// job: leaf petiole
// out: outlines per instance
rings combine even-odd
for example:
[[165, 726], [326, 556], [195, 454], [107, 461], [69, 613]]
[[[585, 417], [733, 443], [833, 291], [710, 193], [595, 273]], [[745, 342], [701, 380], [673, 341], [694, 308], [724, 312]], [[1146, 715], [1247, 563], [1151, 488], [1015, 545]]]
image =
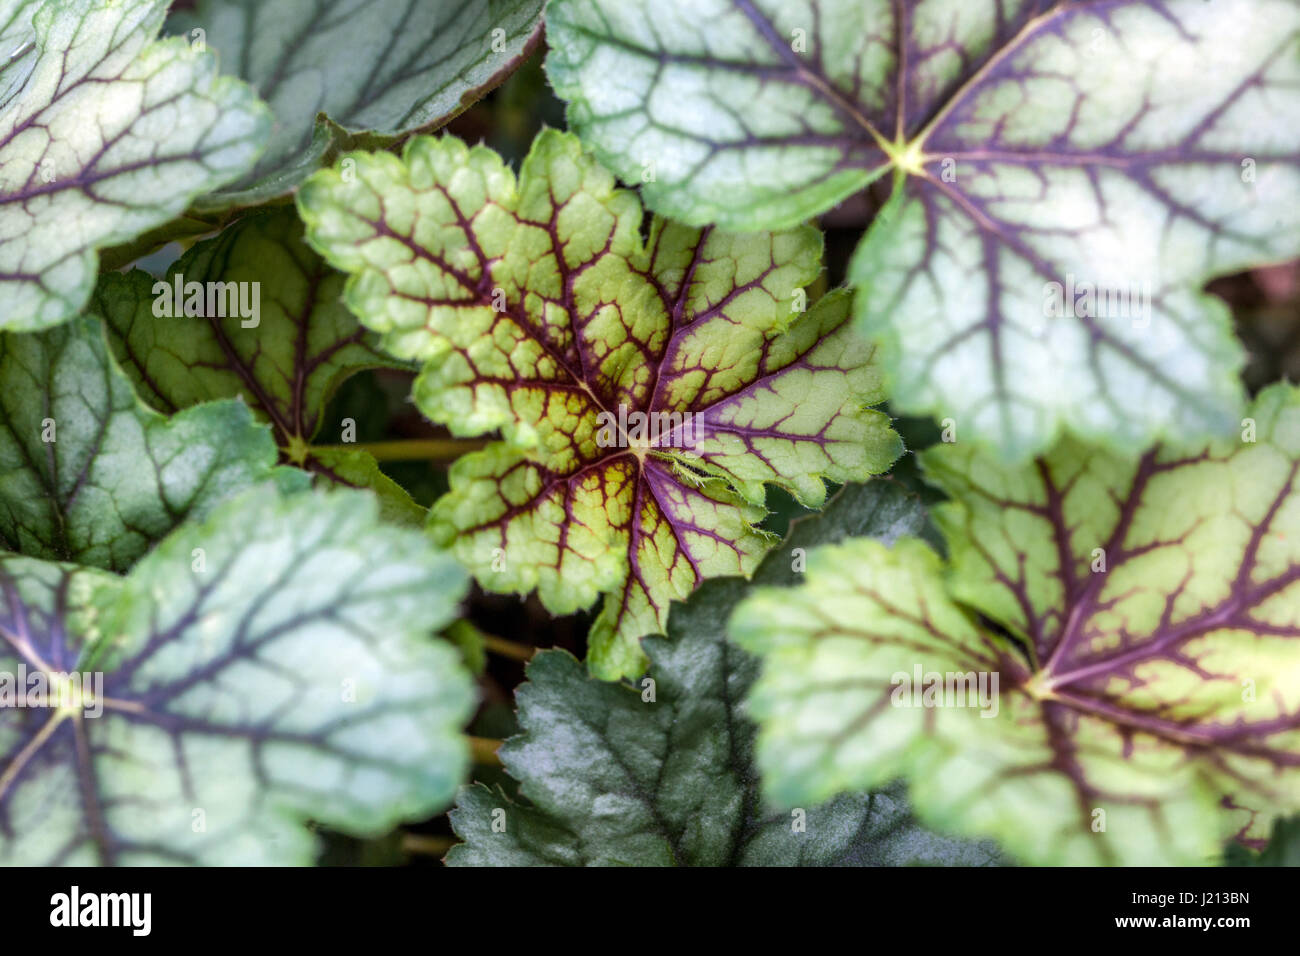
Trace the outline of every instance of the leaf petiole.
[[377, 461], [395, 461], [426, 460], [442, 463], [450, 463], [464, 454], [484, 447], [489, 443], [483, 439], [468, 439], [447, 438], [443, 439], [408, 439], [339, 445], [313, 446], [313, 451], [344, 451], [354, 449], [369, 452]]

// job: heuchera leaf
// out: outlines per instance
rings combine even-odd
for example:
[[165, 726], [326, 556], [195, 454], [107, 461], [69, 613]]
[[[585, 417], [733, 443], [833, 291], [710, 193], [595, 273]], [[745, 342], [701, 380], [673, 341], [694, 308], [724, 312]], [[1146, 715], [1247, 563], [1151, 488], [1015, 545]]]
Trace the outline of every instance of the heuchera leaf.
[[237, 183], [195, 203], [202, 211], [257, 204], [289, 192], [341, 148], [384, 146], [412, 132], [439, 127], [505, 80], [541, 41], [543, 0], [366, 0], [275, 0], [204, 0], [195, 11], [179, 12], [169, 20], [168, 31], [201, 40], [215, 50], [223, 70], [247, 80], [274, 111], [276, 123], [270, 146], [252, 171]]
[[[450, 818], [465, 843], [449, 852], [448, 865], [885, 865], [930, 864], [983, 865], [1001, 861], [994, 847], [937, 836], [917, 827], [897, 786], [875, 793], [848, 794], [795, 814], [763, 806], [752, 758], [754, 727], [741, 713], [740, 702], [756, 676], [757, 660], [726, 641], [724, 626], [732, 607], [750, 589], [747, 581], [731, 578], [706, 582], [685, 603], [672, 606], [667, 638], [645, 639], [652, 662], [648, 679], [634, 687], [592, 681], [579, 662], [563, 651], [543, 651], [527, 667], [528, 680], [517, 693], [522, 734], [507, 741], [499, 753], [529, 803], [517, 803], [481, 784], [462, 789]], [[875, 482], [842, 488], [821, 515], [796, 521], [786, 542], [762, 561], [753, 581], [770, 586], [793, 584], [803, 550], [856, 533], [892, 537], [919, 529], [925, 516], [915, 498], [893, 483]], [[505, 810], [505, 830], [501, 831], [495, 810]]]
[[933, 511], [952, 556], [947, 563], [918, 539], [901, 539], [891, 550], [875, 540], [856, 540], [812, 553], [805, 587], [753, 596], [735, 612], [731, 634], [740, 645], [764, 656], [764, 672], [748, 702], [760, 725], [759, 760], [772, 796], [781, 804], [824, 798], [841, 789], [870, 787], [904, 774], [923, 822], [972, 835], [992, 835], [1019, 859], [1040, 864], [1180, 864], [1213, 862], [1228, 838], [1262, 839], [1273, 817], [1300, 808], [1300, 522], [1300, 390], [1278, 385], [1261, 394], [1239, 440], [1222, 439], [1192, 451], [1157, 448], [1131, 459], [1069, 439], [1027, 466], [1009, 467], [969, 444], [941, 444], [921, 455], [928, 475], [953, 498]]
[[1135, 453], [1160, 436], [1227, 434], [1244, 403], [1236, 373], [1243, 362], [1223, 305], [1199, 290], [1213, 276], [1300, 255], [1300, 6], [1292, 0], [1179, 0], [1100, 2], [905, 0], [670, 0], [652, 5], [621, 0], [555, 0], [548, 9], [549, 76], [570, 105], [569, 122], [615, 172], [642, 187], [648, 206], [683, 221], [737, 229], [780, 228], [821, 212], [878, 178], [892, 174], [892, 196], [861, 245], [851, 268], [862, 329], [880, 339], [895, 408], [953, 419], [961, 435], [993, 440], [1009, 458], [1047, 449], [1063, 425], [1084, 437], [1107, 439]]
[[216, 76], [214, 60], [178, 39], [154, 41], [169, 5], [163, 0], [0, 0], [0, 52], [8, 61], [0, 70], [0, 330], [37, 330], [65, 321], [83, 306], [95, 282], [98, 248], [125, 242], [181, 213], [193, 197], [233, 180], [249, 168], [270, 137], [271, 116], [244, 83]]
[[[312, 443], [322, 428], [326, 403], [344, 379], [366, 368], [406, 368], [380, 352], [340, 299], [344, 280], [302, 241], [302, 225], [291, 207], [250, 215], [213, 238], [193, 246], [160, 280], [140, 270], [102, 276], [90, 306], [104, 317], [113, 351], [147, 403], [167, 413], [216, 399], [240, 397], [271, 425], [285, 459], [341, 484], [375, 488], [388, 515], [421, 522], [424, 513], [399, 486], [382, 474], [368, 452], [340, 447], [315, 448]], [[331, 423], [331, 435], [341, 438], [341, 423]]]
[[[378, 524], [374, 499], [357, 492], [305, 493], [283, 498], [269, 486], [224, 504], [202, 525], [187, 525], [160, 544], [126, 577], [9, 555], [0, 556], [0, 661], [7, 676], [26, 673], [26, 687], [8, 686], [10, 698], [0, 715], [0, 862], [6, 865], [93, 864], [301, 864], [312, 862], [316, 841], [300, 823], [307, 819], [360, 835], [379, 835], [401, 820], [424, 817], [448, 803], [469, 762], [461, 727], [473, 708], [473, 690], [454, 649], [430, 635], [449, 620], [466, 585], [464, 573], [417, 532]], [[64, 675], [65, 706], [35, 705], [36, 674]], [[65, 675], [75, 672], [103, 675], [73, 684]]]
[[0, 333], [0, 547], [35, 557], [86, 564], [117, 571], [126, 570], [149, 546], [188, 518], [202, 518], [216, 502], [247, 486], [274, 477], [296, 486], [303, 477], [291, 469], [275, 468], [276, 450], [267, 429], [255, 422], [245, 405], [236, 401], [214, 402], [167, 417], [144, 406], [108, 352], [99, 322], [84, 317], [40, 334]]
[[[764, 482], [780, 485], [811, 507], [825, 499], [823, 480], [860, 480], [887, 467], [902, 448], [885, 415], [865, 408], [883, 399], [871, 349], [848, 328], [848, 296], [832, 293], [803, 315], [804, 287], [819, 273], [819, 236], [812, 228], [741, 236], [653, 221], [646, 244], [640, 238], [641, 207], [569, 135], [547, 130], [538, 137], [517, 179], [494, 152], [449, 138], [415, 138], [402, 156], [354, 154], [348, 176], [326, 170], [304, 184], [298, 198], [310, 241], [337, 267], [353, 273], [344, 296], [350, 306], [395, 355], [425, 362], [413, 395], [426, 416], [467, 437], [500, 428], [506, 440], [457, 460], [450, 473], [451, 491], [433, 506], [431, 528], [492, 592], [537, 592], [552, 613], [571, 613], [607, 595], [590, 637], [592, 669], [609, 678], [636, 673], [644, 662], [636, 638], [661, 631], [668, 604], [711, 576], [750, 573], [770, 543], [754, 526], [764, 516]], [[638, 430], [633, 415], [649, 415], [654, 425]]]

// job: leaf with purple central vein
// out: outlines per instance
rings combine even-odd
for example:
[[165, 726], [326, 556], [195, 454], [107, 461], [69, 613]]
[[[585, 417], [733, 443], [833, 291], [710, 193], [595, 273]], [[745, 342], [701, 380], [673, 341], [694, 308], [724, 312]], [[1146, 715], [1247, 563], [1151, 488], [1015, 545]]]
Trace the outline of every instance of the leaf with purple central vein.
[[1243, 360], [1222, 304], [1200, 290], [1213, 276], [1300, 255], [1300, 8], [1293, 0], [795, 0], [672, 0], [652, 6], [615, 0], [555, 0], [548, 10], [549, 76], [570, 105], [569, 121], [612, 170], [642, 187], [648, 206], [682, 221], [743, 229], [783, 227], [818, 213], [889, 173], [893, 191], [850, 268], [863, 330], [880, 338], [897, 408], [954, 420], [960, 435], [990, 440], [1009, 458], [1021, 459], [1050, 447], [1062, 428], [1136, 452], [1161, 436], [1227, 434], [1245, 400], [1236, 376]]
[[1028, 863], [1210, 863], [1228, 838], [1261, 839], [1273, 818], [1300, 809], [1300, 406], [1300, 391], [1277, 385], [1260, 396], [1241, 441], [1223, 439], [1193, 451], [1156, 449], [1132, 460], [1068, 439], [1028, 466], [1010, 467], [976, 448], [942, 444], [921, 455], [928, 475], [954, 500], [933, 510], [952, 556], [946, 564], [922, 542], [907, 538], [891, 549], [864, 539], [812, 553], [804, 590], [759, 595], [740, 607], [732, 622], [733, 637], [766, 660], [749, 705], [760, 723], [759, 753], [771, 794], [785, 804], [907, 776], [922, 820], [968, 834], [990, 835]]
[[[453, 649], [429, 636], [450, 620], [466, 582], [464, 573], [420, 533], [379, 524], [374, 500], [353, 490], [282, 496], [265, 486], [217, 509], [204, 524], [188, 524], [163, 541], [123, 579], [94, 570], [0, 553], [0, 845], [0, 865], [306, 864], [318, 849], [305, 820], [366, 836], [381, 834], [401, 820], [422, 819], [447, 804], [469, 763], [461, 728], [473, 709], [473, 688]], [[61, 698], [39, 693], [42, 683], [62, 690]]]
[[461, 436], [501, 429], [505, 440], [459, 460], [451, 470], [451, 490], [432, 511], [431, 528], [493, 592], [537, 592], [552, 613], [573, 612], [607, 596], [591, 635], [591, 667], [606, 678], [635, 673], [644, 663], [637, 638], [661, 631], [670, 600], [684, 597], [709, 576], [749, 573], [771, 544], [755, 525], [764, 516], [765, 483], [779, 485], [812, 507], [824, 500], [824, 481], [861, 480], [888, 467], [902, 447], [884, 415], [867, 407], [884, 399], [871, 348], [850, 332], [847, 293], [831, 293], [803, 314], [803, 289], [819, 272], [820, 242], [812, 228], [737, 236], [654, 220], [643, 244], [639, 201], [582, 151], [575, 137], [548, 130], [537, 139], [517, 179], [494, 152], [449, 138], [412, 140], [403, 153], [346, 156], [348, 177], [328, 170], [306, 182], [298, 198], [310, 241], [336, 266], [351, 273], [344, 299], [393, 354], [425, 363], [413, 395], [422, 412]]
[[270, 114], [244, 83], [215, 75], [215, 60], [178, 39], [154, 41], [169, 5], [161, 0], [0, 0], [0, 115], [0, 330], [39, 330], [67, 320], [83, 306], [95, 281], [98, 249], [127, 241], [179, 215], [193, 197], [235, 179], [250, 167], [270, 136]]
[[[340, 300], [344, 277], [327, 266], [302, 240], [302, 226], [291, 207], [252, 214], [211, 239], [196, 244], [158, 280], [141, 270], [101, 276], [90, 307], [104, 318], [112, 350], [145, 402], [168, 414], [207, 401], [239, 397], [271, 426], [284, 459], [336, 484], [374, 488], [388, 516], [411, 522], [423, 521], [423, 510], [398, 486], [380, 472], [371, 455], [359, 449], [313, 447], [312, 442], [327, 424], [322, 420], [326, 405], [343, 380], [367, 368], [407, 368], [382, 353]], [[343, 422], [330, 422], [327, 442], [339, 437]]]

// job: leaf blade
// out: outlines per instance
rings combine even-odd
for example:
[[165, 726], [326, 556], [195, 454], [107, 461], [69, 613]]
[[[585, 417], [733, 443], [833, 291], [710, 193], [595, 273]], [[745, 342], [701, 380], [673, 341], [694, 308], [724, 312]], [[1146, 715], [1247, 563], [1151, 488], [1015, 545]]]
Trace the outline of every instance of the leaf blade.
[[424, 362], [413, 396], [425, 415], [466, 437], [500, 427], [505, 440], [459, 460], [450, 471], [451, 491], [432, 508], [429, 529], [492, 591], [537, 594], [553, 613], [571, 613], [607, 595], [591, 636], [591, 667], [608, 678], [634, 674], [643, 660], [637, 639], [662, 628], [669, 600], [682, 598], [709, 576], [750, 572], [770, 543], [758, 529], [767, 483], [780, 485], [811, 505], [823, 501], [826, 481], [861, 480], [884, 469], [902, 449], [884, 414], [869, 408], [885, 397], [872, 350], [850, 332], [847, 296], [834, 294], [804, 313], [802, 286], [818, 275], [820, 241], [809, 228], [738, 236], [654, 220], [647, 243], [640, 240], [640, 205], [568, 135], [548, 130], [539, 135], [517, 179], [494, 152], [449, 138], [411, 140], [401, 157], [352, 155], [352, 178], [326, 170], [306, 182], [298, 197], [310, 241], [334, 265], [351, 273], [344, 298], [363, 323], [381, 334], [388, 352]]
[[236, 402], [215, 402], [194, 407], [167, 418], [144, 406], [109, 353], [101, 324], [84, 317], [38, 335], [0, 334], [0, 406], [4, 411], [0, 442], [0, 540], [5, 548], [42, 558], [83, 563], [122, 572], [152, 544], [189, 517], [201, 518], [224, 498], [248, 486], [277, 476], [293, 485], [299, 479], [292, 469], [276, 468], [274, 445], [267, 430], [254, 422], [246, 407]]
[[[0, 159], [11, 172], [0, 185], [0, 204], [8, 224], [0, 239], [0, 329], [35, 331], [63, 322], [81, 309], [94, 286], [98, 249], [128, 240], [180, 214], [192, 198], [240, 175], [252, 163], [270, 135], [270, 116], [248, 87], [234, 79], [216, 77], [213, 60], [177, 40], [155, 40], [168, 5], [155, 0], [110, 3], [103, 0], [75, 0], [69, 3], [19, 4], [9, 24], [30, 43], [10, 96], [0, 108]], [[84, 223], [81, 229], [68, 230], [69, 220]]]
[[[1300, 407], [1296, 390], [1280, 385], [1262, 393], [1251, 413], [1257, 432], [1194, 449], [1154, 448], [1138, 461], [1069, 439], [1029, 466], [1009, 466], [979, 448], [940, 445], [922, 454], [928, 477], [953, 499], [934, 510], [951, 556], [946, 562], [914, 538], [887, 550], [873, 541], [852, 542], [810, 557], [808, 594], [796, 605], [788, 594], [753, 597], [733, 618], [733, 637], [765, 657], [765, 674], [750, 701], [765, 734], [759, 752], [778, 800], [803, 799], [904, 774], [923, 819], [964, 833], [994, 835], [1018, 856], [1035, 863], [1208, 863], [1230, 838], [1258, 839], [1274, 817], [1294, 811], [1293, 767], [1300, 734], [1294, 690], [1300, 655], [1295, 639], [1294, 478], [1300, 453]], [[1170, 499], [1188, 503], [1182, 512], [1167, 508]]]
[[252, 0], [205, 0], [194, 12], [173, 15], [167, 30], [184, 36], [200, 30], [205, 42], [226, 55], [227, 69], [252, 85], [272, 108], [278, 123], [267, 152], [240, 182], [201, 198], [196, 206], [206, 211], [256, 205], [287, 194], [341, 149], [386, 146], [414, 132], [437, 129], [504, 81], [532, 52], [541, 39], [541, 0], [491, 0], [487, 2], [418, 4], [384, 0], [359, 6], [335, 0], [323, 3], [291, 1], [270, 7]]
[[880, 343], [898, 409], [952, 420], [964, 436], [992, 443], [1011, 461], [1044, 452], [1065, 431], [1137, 452], [1156, 440], [1229, 434], [1246, 404], [1237, 376], [1244, 360], [1222, 304], [1200, 290], [1211, 277], [1300, 254], [1300, 139], [1276, 130], [1274, 117], [1294, 115], [1300, 21], [1292, 3], [1054, 4], [1034, 0], [969, 8], [938, 0], [912, 4], [748, 1], [666, 4], [651, 23], [644, 10], [603, 0], [560, 0], [550, 7], [551, 75], [584, 139], [626, 182], [642, 181], [649, 205], [692, 222], [717, 222], [731, 228], [769, 228], [817, 214], [891, 170], [893, 198], [876, 218], [850, 266], [860, 328]]
[[[9, 825], [0, 836], [0, 859], [13, 863], [310, 863], [315, 843], [301, 824], [307, 817], [362, 835], [375, 835], [402, 819], [420, 818], [447, 802], [469, 763], [460, 728], [472, 709], [473, 691], [453, 649], [428, 637], [451, 618], [466, 581], [455, 565], [412, 533], [378, 524], [374, 500], [355, 492], [282, 496], [266, 487], [225, 504], [205, 523], [185, 526], [162, 543], [122, 581], [97, 574], [93, 588], [49, 591], [45, 604], [15, 598], [33, 575], [94, 573], [7, 555], [1, 559], [5, 599], [0, 654], [46, 672], [59, 666], [100, 672], [102, 715], [56, 712], [53, 732], [38, 740], [51, 712], [6, 709], [0, 739], [9, 757], [0, 806]], [[374, 563], [368, 547], [383, 548], [387, 562]]]

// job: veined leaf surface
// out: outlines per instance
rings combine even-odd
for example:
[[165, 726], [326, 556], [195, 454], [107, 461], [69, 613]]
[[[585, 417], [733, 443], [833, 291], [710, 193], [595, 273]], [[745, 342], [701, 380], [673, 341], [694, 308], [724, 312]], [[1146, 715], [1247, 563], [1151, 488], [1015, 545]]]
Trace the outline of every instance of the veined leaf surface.
[[[454, 649], [431, 635], [450, 620], [465, 585], [464, 573], [417, 532], [379, 524], [375, 500], [354, 490], [281, 496], [270, 486], [221, 505], [205, 523], [187, 525], [165, 540], [123, 579], [102, 572], [11, 555], [0, 555], [0, 671], [38, 675], [70, 688], [61, 707], [36, 701], [30, 677], [0, 712], [0, 863], [11, 865], [303, 864], [312, 862], [316, 841], [301, 823], [309, 819], [358, 835], [379, 835], [399, 821], [425, 817], [448, 803], [469, 762], [461, 727], [472, 709], [473, 690]], [[69, 673], [93, 675], [73, 684]]]
[[570, 123], [614, 172], [641, 187], [649, 207], [683, 221], [737, 229], [782, 228], [824, 211], [879, 178], [891, 196], [855, 256], [851, 271], [861, 329], [880, 341], [895, 408], [952, 420], [961, 436], [992, 441], [1006, 457], [1019, 460], [1050, 447], [1061, 428], [1138, 453], [1155, 439], [1230, 433], [1245, 402], [1237, 376], [1243, 358], [1222, 304], [1200, 290], [1214, 276], [1300, 255], [1300, 8], [1293, 0], [903, 0], [673, 0], [653, 4], [620, 0], [554, 0], [549, 9], [549, 76], [570, 105]]
[[[528, 666], [528, 682], [516, 693], [524, 733], [507, 741], [500, 755], [529, 803], [516, 802], [482, 785], [462, 789], [451, 821], [465, 843], [449, 852], [448, 865], [989, 865], [1002, 861], [995, 847], [938, 836], [917, 826], [897, 785], [872, 793], [848, 794], [794, 813], [763, 805], [752, 755], [754, 728], [739, 706], [757, 673], [757, 660], [727, 640], [724, 625], [733, 607], [750, 589], [749, 582], [732, 578], [707, 582], [670, 613], [667, 638], [645, 640], [652, 661], [648, 677], [634, 687], [593, 681], [577, 661], [563, 651], [544, 651]], [[795, 522], [785, 543], [766, 557], [753, 577], [755, 584], [788, 586], [794, 582], [803, 550], [857, 533], [889, 539], [921, 529], [925, 515], [915, 497], [884, 481], [844, 487], [821, 514]]]
[[571, 613], [606, 595], [591, 636], [593, 670], [607, 678], [636, 673], [644, 661], [636, 639], [662, 630], [669, 600], [683, 598], [709, 576], [750, 573], [771, 543], [755, 526], [764, 513], [764, 483], [776, 484], [813, 507], [825, 499], [824, 480], [861, 480], [886, 468], [902, 449], [884, 414], [866, 408], [884, 399], [870, 347], [848, 329], [848, 295], [832, 292], [803, 314], [806, 286], [819, 272], [820, 237], [809, 228], [741, 236], [653, 221], [648, 242], [640, 239], [641, 208], [568, 134], [546, 131], [538, 138], [517, 179], [494, 152], [449, 138], [415, 138], [402, 154], [348, 155], [352, 172], [322, 171], [298, 195], [310, 242], [350, 278], [345, 301], [393, 354], [425, 363], [413, 396], [427, 417], [467, 437], [500, 428], [506, 440], [457, 460], [450, 473], [451, 491], [432, 508], [431, 528], [491, 591], [537, 592], [552, 613]]
[[933, 510], [952, 557], [946, 561], [917, 539], [901, 539], [892, 549], [863, 538], [812, 553], [805, 587], [755, 596], [739, 607], [731, 627], [738, 644], [764, 657], [764, 671], [748, 703], [760, 726], [759, 759], [770, 794], [783, 806], [906, 776], [923, 822], [970, 835], [992, 836], [1018, 858], [1042, 864], [1190, 864], [1215, 862], [1229, 838], [1263, 839], [1273, 818], [1300, 808], [1300, 496], [1300, 390], [1276, 385], [1260, 395], [1239, 441], [1225, 438], [1195, 451], [1156, 448], [1135, 459], [1068, 439], [1028, 466], [1008, 466], [973, 446], [943, 443], [922, 454], [927, 473], [953, 500]]
[[257, 204], [289, 192], [341, 148], [385, 145], [415, 131], [439, 127], [502, 82], [532, 51], [541, 38], [543, 0], [275, 0], [204, 0], [195, 11], [178, 13], [167, 23], [170, 31], [202, 40], [215, 50], [224, 70], [248, 81], [273, 110], [277, 123], [268, 149], [251, 172], [236, 183], [196, 203], [202, 211]]
[[194, 197], [233, 180], [250, 168], [271, 134], [270, 114], [243, 82], [216, 76], [215, 61], [179, 39], [155, 41], [169, 3], [159, 0], [0, 0], [0, 54], [8, 59], [0, 69], [0, 330], [37, 330], [63, 322], [82, 309], [96, 280], [97, 249], [128, 241], [180, 214]]
[[[324, 423], [325, 405], [342, 382], [362, 369], [407, 367], [383, 354], [340, 300], [344, 277], [330, 268], [303, 242], [301, 224], [291, 206], [253, 214], [190, 249], [159, 280], [141, 270], [102, 276], [90, 306], [104, 318], [113, 352], [145, 401], [158, 410], [172, 413], [203, 402], [239, 397], [270, 426], [285, 459], [335, 483], [374, 488], [390, 517], [416, 522], [423, 520], [423, 509], [381, 472], [367, 451], [332, 444], [343, 437], [343, 422]], [[330, 447], [318, 448], [312, 444], [320, 435]]]
[[153, 543], [188, 518], [201, 519], [217, 502], [250, 485], [272, 478], [298, 486], [305, 477], [291, 468], [276, 468], [275, 446], [267, 429], [254, 421], [247, 407], [236, 401], [212, 402], [166, 417], [144, 406], [109, 353], [98, 320], [82, 318], [39, 334], [0, 333], [0, 547], [31, 556], [124, 571]]

